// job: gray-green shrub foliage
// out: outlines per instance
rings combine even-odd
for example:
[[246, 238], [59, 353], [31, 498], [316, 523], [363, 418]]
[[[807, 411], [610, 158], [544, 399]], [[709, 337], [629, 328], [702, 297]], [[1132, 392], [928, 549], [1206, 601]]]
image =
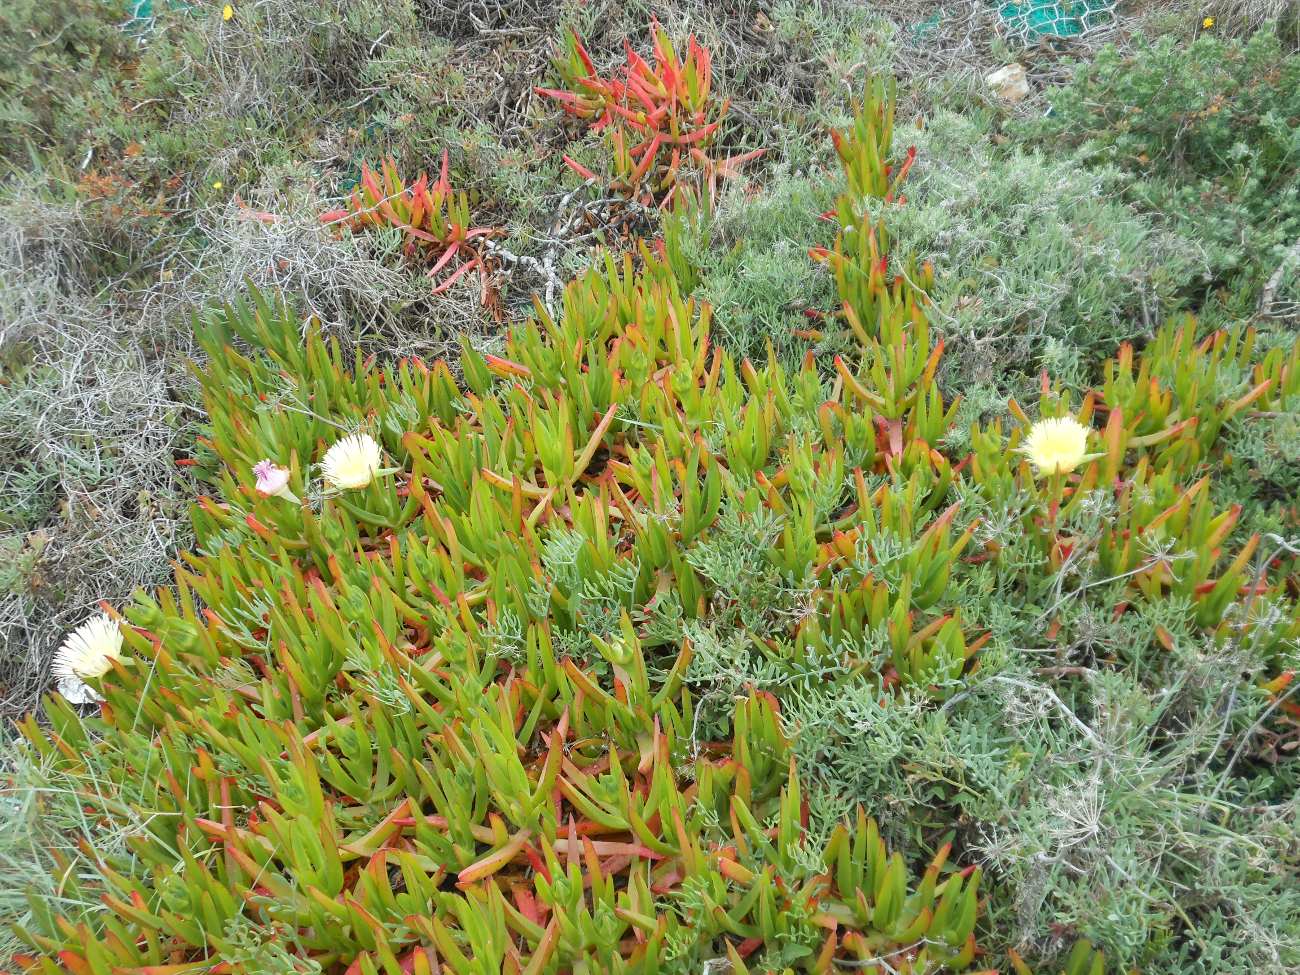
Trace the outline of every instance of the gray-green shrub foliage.
[[1081, 355], [1111, 351], [1120, 340], [1149, 331], [1184, 283], [1198, 272], [1195, 244], [1159, 229], [1119, 199], [1122, 176], [1114, 169], [1085, 170], [1069, 156], [1052, 157], [1011, 146], [997, 146], [976, 120], [940, 111], [921, 130], [899, 135], [918, 145], [918, 161], [908, 182], [904, 205], [890, 205], [890, 223], [901, 248], [935, 261], [937, 316], [945, 332], [957, 338], [967, 373], [978, 379], [994, 379], [997, 366], [1009, 361], [1031, 368], [1064, 343]]

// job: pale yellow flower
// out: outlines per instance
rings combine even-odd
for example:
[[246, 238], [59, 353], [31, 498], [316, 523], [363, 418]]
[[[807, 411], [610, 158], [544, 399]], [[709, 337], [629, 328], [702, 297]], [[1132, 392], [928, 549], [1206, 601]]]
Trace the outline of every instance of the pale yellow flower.
[[1086, 458], [1088, 429], [1072, 417], [1041, 419], [1032, 426], [1024, 444], [1020, 449], [1028, 458], [1040, 475], [1071, 472]]
[[330, 447], [321, 461], [322, 476], [330, 486], [337, 489], [358, 489], [367, 486], [380, 470], [381, 446], [366, 433], [347, 436]]
[[110, 670], [113, 661], [121, 659], [122, 635], [117, 623], [104, 613], [87, 620], [67, 637], [54, 656], [51, 670], [56, 679], [59, 693], [71, 702], [77, 704], [93, 703], [103, 699], [92, 687], [85, 683], [85, 679], [101, 677]]
[[221, 190], [223, 186], [223, 182], [219, 180], [213, 182], [212, 186], [214, 190]]
[[223, 6], [222, 15], [222, 19], [227, 22], [233, 19], [234, 15], [234, 9], [232, 5], [228, 4]]

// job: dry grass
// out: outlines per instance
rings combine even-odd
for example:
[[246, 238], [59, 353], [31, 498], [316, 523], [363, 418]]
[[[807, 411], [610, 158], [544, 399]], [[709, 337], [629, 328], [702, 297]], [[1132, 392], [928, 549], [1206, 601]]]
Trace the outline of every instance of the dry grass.
[[87, 216], [78, 206], [33, 208], [30, 198], [0, 211], [0, 279], [4, 280], [0, 356], [6, 375], [0, 395], [0, 552], [0, 715], [28, 711], [45, 682], [48, 657], [64, 636], [101, 599], [121, 599], [135, 586], [161, 583], [168, 572], [168, 558], [188, 537], [182, 520], [184, 500], [192, 489], [174, 461], [191, 443], [196, 412], [186, 403], [184, 368], [176, 333], [154, 330], [114, 306], [111, 281], [92, 292], [94, 248], [85, 232]]
[[189, 257], [185, 267], [177, 269], [163, 300], [184, 301], [198, 307], [246, 295], [249, 286], [286, 295], [343, 339], [383, 345], [389, 354], [428, 353], [443, 349], [448, 332], [468, 328], [477, 316], [473, 295], [460, 292], [445, 300], [433, 295], [429, 280], [402, 259], [399, 235], [355, 237], [321, 224], [318, 216], [329, 204], [302, 193], [288, 199], [268, 191], [256, 191], [252, 200], [196, 212], [195, 224], [209, 244]]

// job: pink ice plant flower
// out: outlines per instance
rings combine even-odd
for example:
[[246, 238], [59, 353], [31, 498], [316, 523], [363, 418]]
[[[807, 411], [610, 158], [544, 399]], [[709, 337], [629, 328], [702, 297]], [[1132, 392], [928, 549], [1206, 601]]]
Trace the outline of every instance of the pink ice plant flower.
[[298, 504], [299, 499], [288, 488], [290, 472], [287, 468], [278, 467], [270, 459], [264, 459], [253, 466], [252, 471], [256, 478], [256, 490], [264, 497], [276, 496]]

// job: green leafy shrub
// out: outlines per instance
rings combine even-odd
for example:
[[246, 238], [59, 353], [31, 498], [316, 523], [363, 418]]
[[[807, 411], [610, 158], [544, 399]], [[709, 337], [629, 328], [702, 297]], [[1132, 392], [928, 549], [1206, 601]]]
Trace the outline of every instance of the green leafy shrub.
[[977, 121], [941, 111], [909, 136], [921, 153], [907, 188], [907, 204], [893, 212], [889, 223], [901, 247], [932, 259], [938, 271], [933, 299], [955, 350], [948, 367], [963, 380], [1015, 385], [1017, 374], [1048, 367], [1055, 375], [1090, 381], [1086, 371], [1098, 353], [1109, 353], [1117, 341], [1148, 331], [1200, 270], [1194, 244], [1155, 226], [1116, 198], [1124, 183], [1114, 166], [1085, 170], [1070, 160], [995, 145]]
[[837, 332], [823, 336], [822, 342], [810, 342], [809, 331], [817, 327], [807, 311], [826, 307], [834, 301], [834, 282], [805, 258], [809, 245], [826, 246], [833, 238], [832, 225], [817, 216], [833, 206], [837, 187], [821, 175], [794, 174], [780, 164], [768, 172], [763, 189], [748, 195], [737, 187], [720, 195], [709, 219], [683, 228], [683, 247], [697, 281], [695, 292], [714, 308], [713, 330], [720, 344], [739, 357], [764, 358], [771, 348], [785, 363], [797, 363], [811, 347], [818, 356], [843, 350], [843, 337]]
[[142, 44], [137, 63], [117, 82], [118, 103], [89, 132], [105, 164], [139, 183], [146, 199], [157, 192], [188, 207], [214, 197], [212, 184], [218, 181], [227, 192], [256, 181], [268, 169], [291, 162], [304, 141], [341, 137], [333, 128], [353, 124], [364, 129], [367, 118], [344, 108], [368, 103], [357, 91], [375, 71], [409, 71], [397, 38], [415, 30], [415, 15], [410, 0], [367, 0], [361, 3], [307, 3], [298, 0], [236, 5], [236, 16], [225, 22], [219, 5], [161, 11]]
[[1091, 63], [1080, 66], [1072, 83], [1052, 93], [1052, 113], [1029, 128], [1037, 135], [1079, 148], [1086, 159], [1119, 167], [1135, 178], [1128, 192], [1133, 201], [1164, 216], [1176, 227], [1194, 229], [1205, 245], [1215, 280], [1243, 277], [1257, 289], [1300, 233], [1300, 54], [1284, 49], [1276, 33], [1264, 28], [1245, 41], [1225, 40], [1206, 32], [1187, 45], [1169, 36], [1141, 45], [1126, 55], [1107, 47]]
[[15, 0], [0, 9], [0, 157], [19, 166], [27, 161], [27, 147], [70, 154], [82, 154], [84, 134], [115, 105], [112, 83], [115, 68], [130, 56], [130, 40], [119, 28], [127, 13], [123, 0], [62, 0], [56, 4], [35, 0]]

